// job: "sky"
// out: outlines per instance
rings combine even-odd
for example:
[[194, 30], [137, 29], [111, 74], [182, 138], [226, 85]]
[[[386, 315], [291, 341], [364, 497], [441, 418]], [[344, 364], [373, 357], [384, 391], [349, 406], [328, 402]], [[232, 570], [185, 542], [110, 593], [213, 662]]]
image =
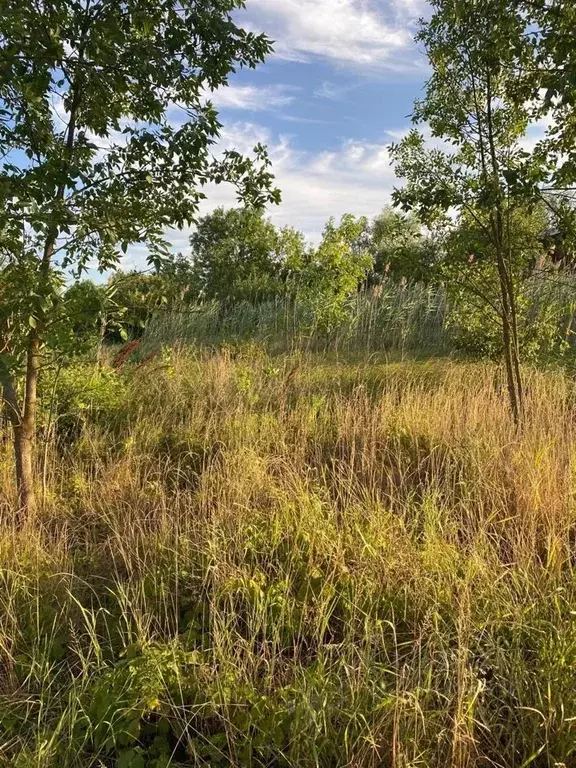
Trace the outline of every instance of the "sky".
[[[241, 70], [230, 79], [229, 86], [210, 96], [224, 125], [221, 146], [248, 153], [258, 141], [267, 144], [277, 185], [282, 191], [282, 204], [268, 208], [268, 215], [277, 225], [297, 227], [311, 242], [317, 242], [327, 219], [347, 212], [375, 216], [389, 201], [395, 182], [386, 147], [409, 129], [413, 100], [421, 95], [427, 75], [427, 59], [414, 41], [419, 17], [427, 14], [426, 0], [247, 0], [246, 9], [238, 13], [237, 22], [246, 29], [266, 33], [274, 42], [274, 53], [255, 70]], [[209, 190], [209, 199], [202, 205], [202, 214], [219, 205], [235, 205], [234, 190], [224, 185]], [[167, 234], [175, 250], [186, 252], [189, 230]], [[145, 254], [137, 246], [129, 252], [126, 266], [141, 266]]]

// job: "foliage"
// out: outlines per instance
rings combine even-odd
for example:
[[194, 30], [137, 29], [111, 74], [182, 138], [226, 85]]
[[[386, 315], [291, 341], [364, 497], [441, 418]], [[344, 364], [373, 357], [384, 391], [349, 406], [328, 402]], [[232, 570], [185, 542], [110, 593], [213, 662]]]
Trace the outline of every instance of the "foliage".
[[[423, 135], [414, 130], [392, 150], [399, 176], [407, 180], [406, 187], [395, 191], [395, 201], [407, 209], [416, 211], [425, 223], [448, 223], [451, 209], [472, 219], [482, 231], [483, 257], [492, 259], [498, 278], [496, 293], [487, 286], [480, 292], [472, 285], [471, 292], [497, 311], [502, 331], [502, 346], [511, 411], [515, 422], [521, 421], [523, 394], [520, 364], [519, 296], [516, 275], [526, 254], [522, 243], [515, 243], [516, 213], [532, 206], [540, 196], [539, 186], [547, 177], [547, 168], [540, 153], [525, 151], [520, 142], [534, 113], [531, 101], [533, 90], [518, 70], [532, 66], [534, 51], [530, 36], [525, 34], [525, 20], [522, 12], [510, 12], [508, 0], [484, 0], [472, 6], [461, 0], [433, 0], [434, 13], [429, 21], [423, 22], [417, 39], [424, 44], [433, 67], [424, 98], [415, 104], [414, 121], [428, 123], [433, 136], [442, 140], [443, 146], [428, 149]], [[467, 283], [469, 270], [463, 262], [457, 281], [460, 286]]]
[[325, 227], [320, 245], [307, 253], [300, 269], [295, 270], [294, 285], [299, 299], [310, 312], [312, 325], [321, 329], [330, 331], [335, 328], [347, 314], [347, 304], [350, 296], [357, 292], [361, 285], [366, 279], [372, 263], [368, 248], [367, 238], [368, 220], [364, 217], [356, 218], [350, 214], [345, 214], [338, 225], [331, 218]]
[[[144, 356], [157, 352], [163, 345], [185, 344], [232, 349], [254, 342], [270, 350], [283, 351], [297, 348], [341, 350], [356, 355], [365, 355], [377, 351], [398, 351], [404, 354], [440, 354], [464, 352], [478, 357], [497, 358], [501, 352], [501, 333], [494, 310], [487, 309], [483, 299], [475, 299], [469, 284], [461, 288], [453, 280], [447, 285], [408, 283], [388, 279], [376, 285], [362, 289], [349, 298], [338, 323], [329, 330], [316, 326], [311, 329], [310, 305], [290, 296], [257, 303], [242, 302], [224, 305], [213, 302], [158, 312], [151, 319], [142, 338]], [[554, 361], [571, 366], [576, 351], [575, 280], [574, 275], [536, 272], [521, 280], [520, 329], [523, 355], [540, 365]], [[439, 260], [435, 274], [438, 278], [450, 265]], [[478, 270], [476, 277], [480, 290], [483, 271]]]
[[298, 266], [303, 256], [304, 244], [302, 235], [289, 227], [278, 230], [260, 211], [252, 208], [228, 209], [219, 208], [199, 221], [196, 230], [190, 238], [192, 270], [198, 293], [203, 299], [236, 300], [260, 300], [282, 293], [286, 272]]
[[161, 274], [149, 274], [136, 271], [130, 272], [123, 272], [119, 270], [109, 278], [108, 287], [111, 295], [110, 314], [118, 318], [121, 322], [121, 326], [117, 330], [112, 327], [107, 330], [107, 338], [112, 341], [122, 341], [128, 338], [136, 338], [140, 336], [153, 312], [168, 305], [170, 294], [174, 294], [177, 288], [173, 281]]
[[[162, 230], [169, 225], [182, 225], [194, 217], [206, 181], [235, 181], [242, 195], [259, 200], [275, 198], [263, 148], [256, 150], [265, 163], [260, 168], [232, 151], [213, 161], [209, 148], [218, 138], [220, 127], [216, 114], [203, 92], [221, 86], [235, 66], [255, 66], [271, 48], [266, 38], [242, 31], [231, 19], [237, 0], [221, 3], [163, 2], [111, 4], [104, 2], [61, 2], [44, 5], [10, 3], [3, 11], [0, 29], [0, 59], [2, 63], [0, 139], [5, 152], [0, 182], [2, 250], [21, 290], [12, 294], [8, 309], [19, 325], [43, 330], [54, 299], [61, 269], [71, 268], [80, 274], [91, 258], [104, 270], [114, 266], [130, 241], [147, 243], [153, 261], [163, 256]], [[176, 101], [186, 107], [186, 120], [175, 128], [167, 113]], [[105, 140], [106, 152], [99, 146]]]
[[56, 436], [63, 443], [77, 436], [85, 426], [87, 420], [110, 426], [121, 417], [126, 395], [126, 381], [119, 373], [105, 366], [96, 366], [92, 363], [76, 360], [45, 372], [43, 389], [42, 408], [40, 413], [42, 425], [45, 429], [50, 420]]
[[[338, 323], [327, 329], [316, 325], [311, 328], [311, 307], [306, 299], [300, 302], [297, 296], [256, 303], [241, 302], [232, 304], [206, 303], [183, 310], [160, 312], [152, 318], [145, 331], [142, 342], [146, 354], [152, 354], [164, 345], [185, 344], [232, 349], [253, 342], [272, 350], [283, 351], [300, 348], [348, 350], [351, 354], [364, 354], [379, 350], [434, 354], [452, 350], [451, 340], [446, 332], [446, 290], [441, 286], [401, 283], [388, 279], [377, 286], [359, 290], [346, 301]], [[563, 309], [562, 318], [554, 326], [557, 330], [566, 326], [565, 314], [570, 302], [567, 296], [558, 303]]]
[[36, 509], [34, 454], [38, 381], [45, 357], [42, 353], [48, 334], [63, 317], [58, 313], [66, 271], [79, 277], [92, 261], [102, 272], [115, 267], [131, 242], [147, 246], [150, 263], [158, 267], [169, 251], [162, 234], [168, 227], [189, 225], [195, 217], [207, 183], [233, 182], [240, 198], [257, 206], [279, 201], [279, 191], [274, 189], [265, 147], [258, 145], [251, 160], [230, 149], [218, 155], [212, 151], [222, 129], [207, 93], [227, 84], [228, 76], [239, 67], [255, 67], [271, 49], [268, 39], [237, 27], [234, 12], [243, 6], [242, 0], [129, 0], [118, 4], [102, 0], [60, 0], [39, 4], [8, 1], [3, 7], [0, 22], [0, 256], [10, 289], [2, 309], [0, 348], [3, 395], [9, 401], [19, 488], [18, 509]]
[[576, 128], [573, 117], [576, 98], [576, 56], [573, 44], [573, 32], [576, 21], [576, 8], [569, 0], [551, 3], [526, 0], [511, 0], [514, 12], [524, 14], [526, 32], [534, 47], [534, 65], [521, 74], [535, 93], [539, 118], [545, 119], [549, 126], [546, 135], [539, 143], [538, 151], [547, 160], [550, 170], [549, 181], [562, 189], [573, 185], [576, 181]]
[[105, 286], [94, 284], [91, 280], [76, 281], [67, 288], [63, 298], [70, 321], [70, 328], [77, 342], [77, 347], [75, 351], [81, 350], [85, 342], [89, 344], [99, 338], [106, 310], [107, 294]]
[[433, 276], [435, 263], [437, 255], [435, 246], [431, 238], [422, 234], [422, 227], [415, 214], [404, 214], [388, 206], [374, 220], [371, 230], [371, 249], [374, 260], [374, 271], [376, 276], [383, 277], [389, 276], [395, 279], [405, 279], [416, 282], [428, 282]]
[[[455, 331], [455, 343], [462, 348], [495, 359], [503, 356], [502, 326], [502, 309], [499, 302], [500, 290], [500, 277], [492, 241], [478, 217], [464, 211], [454, 225], [445, 234], [442, 255], [437, 264], [437, 273], [446, 283], [449, 301], [451, 324]], [[551, 344], [548, 334], [559, 330], [556, 324], [546, 322], [542, 314], [535, 323], [531, 296], [534, 284], [533, 271], [542, 260], [544, 253], [542, 244], [548, 221], [544, 206], [537, 205], [531, 208], [522, 209], [518, 207], [506, 213], [507, 223], [506, 239], [509, 244], [509, 268], [515, 291], [520, 351], [528, 359], [537, 359]]]
[[424, 99], [416, 102], [413, 118], [416, 123], [428, 122], [433, 136], [442, 139], [443, 144], [432, 148], [426, 146], [423, 135], [414, 130], [392, 150], [400, 176], [407, 179], [407, 186], [394, 194], [398, 203], [415, 211], [425, 223], [433, 223], [452, 207], [463, 208], [472, 214], [487, 216], [497, 203], [507, 197], [509, 204], [513, 204], [512, 195], [531, 194], [534, 184], [546, 177], [539, 156], [531, 157], [518, 143], [525, 132], [531, 116], [530, 106], [522, 102], [522, 83], [508, 63], [531, 62], [532, 47], [527, 39], [524, 48], [512, 48], [506, 43], [523, 29], [523, 16], [511, 14], [504, 25], [486, 27], [486, 18], [500, 19], [507, 13], [506, 0], [485, 0], [471, 8], [460, 0], [434, 0], [435, 13], [429, 22], [423, 23], [418, 38], [425, 46], [433, 68]]

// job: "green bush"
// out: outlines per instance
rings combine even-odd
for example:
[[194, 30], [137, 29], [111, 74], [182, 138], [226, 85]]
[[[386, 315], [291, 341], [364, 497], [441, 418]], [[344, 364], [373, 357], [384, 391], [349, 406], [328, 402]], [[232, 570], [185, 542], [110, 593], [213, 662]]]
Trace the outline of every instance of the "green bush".
[[126, 402], [127, 382], [125, 376], [109, 367], [79, 360], [47, 372], [42, 381], [42, 409], [44, 422], [51, 421], [59, 438], [70, 438], [79, 434], [83, 426], [88, 422], [106, 427], [111, 427], [121, 415]]

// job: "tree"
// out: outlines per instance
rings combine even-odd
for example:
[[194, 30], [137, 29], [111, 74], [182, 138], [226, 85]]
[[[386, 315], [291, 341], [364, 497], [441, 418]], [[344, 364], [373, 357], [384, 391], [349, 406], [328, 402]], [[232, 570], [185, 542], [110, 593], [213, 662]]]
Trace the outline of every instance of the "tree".
[[102, 271], [114, 267], [130, 242], [147, 243], [151, 261], [158, 263], [167, 252], [162, 233], [167, 226], [181, 226], [193, 220], [206, 183], [230, 181], [237, 185], [239, 197], [258, 205], [280, 199], [274, 188], [264, 147], [257, 146], [254, 161], [230, 150], [216, 157], [210, 153], [222, 126], [205, 92], [225, 85], [229, 74], [239, 67], [257, 65], [271, 49], [267, 38], [245, 31], [236, 25], [234, 13], [244, 0], [104, 0], [4, 0], [0, 17], [0, 145], [3, 149], [0, 170], [0, 256], [7, 261], [2, 280], [1, 354], [4, 397], [13, 426], [19, 506], [32, 512], [35, 508], [33, 457], [38, 379], [45, 353], [45, 340], [61, 298], [65, 271], [79, 274], [93, 261]]
[[[491, 238], [476, 218], [464, 209], [445, 233], [444, 241], [435, 269], [436, 277], [446, 285], [449, 299], [449, 317], [456, 342], [461, 348], [493, 358], [503, 356], [502, 310], [500, 300], [500, 278]], [[507, 264], [512, 277], [517, 316], [518, 345], [523, 358], [532, 357], [540, 353], [544, 335], [550, 331], [534, 318], [530, 301], [534, 285], [534, 270], [541, 261], [545, 251], [543, 244], [548, 220], [545, 207], [541, 204], [524, 209], [519, 206], [505, 212], [507, 238], [513, 245], [514, 251]]]
[[344, 214], [338, 226], [332, 218], [327, 223], [319, 246], [308, 251], [300, 265], [292, 271], [293, 289], [300, 301], [310, 311], [315, 326], [325, 331], [330, 331], [346, 318], [346, 302], [359, 288], [366, 279], [373, 263], [369, 250], [368, 221], [365, 217], [356, 218], [350, 214]]
[[191, 261], [182, 254], [170, 255], [162, 261], [159, 269], [148, 272], [133, 270], [129, 272], [118, 270], [109, 279], [107, 284], [109, 300], [106, 338], [118, 341], [124, 340], [129, 336], [136, 337], [141, 335], [149, 320], [156, 311], [166, 311], [175, 306], [193, 301], [198, 298], [200, 287]]
[[405, 214], [390, 207], [386, 207], [374, 220], [371, 230], [371, 249], [374, 260], [374, 274], [381, 279], [387, 276], [397, 279], [405, 279], [418, 282], [426, 282], [430, 280], [436, 258], [436, 248], [431, 238], [423, 233], [421, 223], [413, 213]]
[[165, 285], [165, 292], [168, 304], [183, 303], [193, 302], [197, 300], [200, 290], [197, 277], [191, 260], [182, 253], [178, 253], [163, 262], [160, 274], [164, 281]]
[[[97, 344], [104, 332], [106, 321], [106, 316], [109, 294], [105, 285], [97, 285], [90, 280], [83, 280], [72, 283], [66, 290], [63, 296], [63, 305], [66, 309], [68, 323], [61, 322], [57, 325], [70, 331], [72, 336], [72, 350], [81, 353]], [[51, 341], [48, 345], [52, 348], [61, 348], [61, 343]]]
[[[523, 391], [520, 361], [516, 275], [526, 254], [516, 247], [512, 223], [517, 209], [529, 207], [538, 198], [538, 186], [546, 177], [547, 170], [541, 158], [522, 149], [520, 142], [533, 115], [534, 88], [520, 73], [532, 66], [534, 51], [531, 39], [525, 33], [525, 19], [522, 13], [511, 13], [508, 0], [480, 0], [472, 4], [463, 0], [433, 0], [434, 13], [430, 21], [423, 24], [417, 39], [425, 45], [432, 68], [425, 97], [415, 105], [414, 121], [428, 123], [433, 136], [444, 140], [440, 146], [428, 148], [422, 135], [415, 130], [392, 150], [399, 176], [407, 180], [406, 187], [395, 192], [395, 201], [409, 210], [414, 210], [425, 223], [431, 224], [454, 211], [472, 219], [482, 232], [481, 246], [483, 257], [492, 263], [497, 275], [498, 293], [496, 297], [479, 294], [480, 299], [489, 299], [496, 310], [501, 324], [503, 353], [511, 411], [516, 424], [521, 421], [523, 406]], [[462, 275], [468, 268], [461, 264]]]
[[277, 229], [272, 222], [265, 218], [262, 211], [247, 207], [227, 210], [219, 208], [199, 221], [196, 230], [190, 238], [193, 279], [201, 297], [208, 299], [257, 301], [282, 293], [287, 270], [292, 269], [301, 257], [304, 248], [303, 235], [290, 228]]

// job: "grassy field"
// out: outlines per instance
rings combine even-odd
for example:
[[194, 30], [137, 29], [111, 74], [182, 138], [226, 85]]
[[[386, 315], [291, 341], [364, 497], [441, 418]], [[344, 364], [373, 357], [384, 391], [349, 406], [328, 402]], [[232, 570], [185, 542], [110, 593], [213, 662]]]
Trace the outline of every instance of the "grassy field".
[[15, 768], [165, 768], [169, 766], [454, 768], [576, 766], [576, 619], [574, 462], [576, 394], [573, 382], [560, 373], [527, 371], [527, 421], [522, 433], [515, 432], [508, 416], [500, 372], [492, 364], [364, 358], [364, 362], [298, 354], [269, 355], [256, 345], [231, 352], [172, 351], [115, 372], [86, 365], [63, 370], [55, 387], [56, 401], [42, 405], [57, 438], [40, 451], [45, 497], [41, 514], [18, 530], [11, 522], [14, 495], [9, 444], [3, 445], [0, 471], [0, 765]]

